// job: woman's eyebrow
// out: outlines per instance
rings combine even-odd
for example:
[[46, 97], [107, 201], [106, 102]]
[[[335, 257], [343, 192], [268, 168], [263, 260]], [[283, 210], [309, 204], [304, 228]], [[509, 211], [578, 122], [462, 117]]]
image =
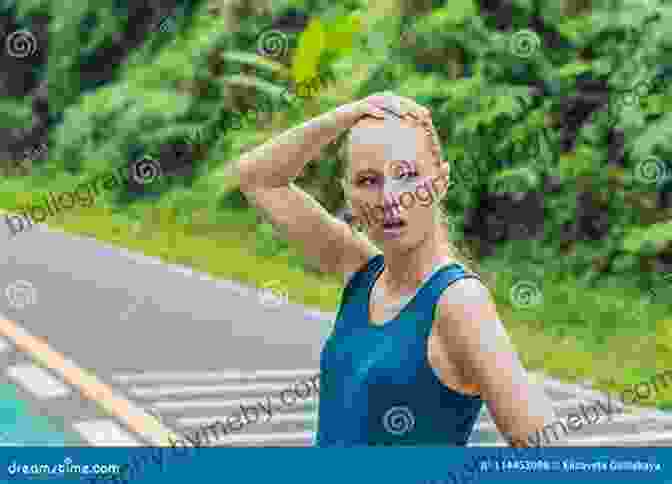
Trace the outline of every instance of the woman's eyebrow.
[[368, 168], [366, 169], [360, 170], [355, 173], [354, 178], [356, 178], [363, 175], [367, 175], [371, 174], [372, 175], [376, 175], [380, 173], [375, 170], [370, 168]]

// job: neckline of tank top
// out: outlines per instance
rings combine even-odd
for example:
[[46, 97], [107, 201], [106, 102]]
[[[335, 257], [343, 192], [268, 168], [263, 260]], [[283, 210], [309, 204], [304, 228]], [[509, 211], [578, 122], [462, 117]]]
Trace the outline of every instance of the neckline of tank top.
[[[405, 305], [413, 299], [419, 291], [429, 280], [437, 272], [444, 267], [455, 264], [455, 262], [450, 262], [442, 261], [438, 263], [433, 269], [423, 280], [413, 293], [401, 296], [398, 301], [383, 305], [383, 310], [390, 308], [396, 308]], [[373, 291], [370, 298], [374, 301], [382, 299], [385, 295], [384, 288], [377, 286], [374, 281]]]

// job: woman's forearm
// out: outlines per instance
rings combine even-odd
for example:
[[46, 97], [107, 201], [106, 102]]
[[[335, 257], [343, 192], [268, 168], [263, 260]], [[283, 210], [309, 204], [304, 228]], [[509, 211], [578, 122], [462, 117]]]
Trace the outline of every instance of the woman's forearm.
[[238, 162], [241, 190], [263, 187], [271, 188], [285, 186], [298, 177], [308, 162], [315, 158], [323, 147], [332, 141], [346, 129], [350, 128], [361, 115], [356, 102], [342, 106], [310, 120], [295, 128], [288, 130], [260, 146], [242, 155]]

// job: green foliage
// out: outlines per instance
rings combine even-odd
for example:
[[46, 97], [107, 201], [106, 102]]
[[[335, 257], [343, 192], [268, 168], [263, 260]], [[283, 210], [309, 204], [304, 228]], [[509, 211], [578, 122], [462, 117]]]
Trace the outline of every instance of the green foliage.
[[[293, 57], [278, 59], [257, 55], [257, 36], [271, 22], [262, 15], [211, 16], [205, 2], [194, 2], [193, 13], [178, 19], [176, 32], [154, 31], [115, 68], [112, 81], [96, 87], [82, 85], [80, 67], [117, 34], [128, 28], [112, 0], [98, 0], [53, 8], [48, 71], [51, 107], [63, 117], [50, 132], [50, 163], [36, 172], [32, 187], [64, 186], [85, 175], [117, 167], [144, 153], [158, 154], [167, 143], [183, 137], [196, 147], [194, 178], [183, 184], [162, 186], [161, 206], [173, 206], [184, 218], [200, 208], [218, 214], [249, 208], [230, 188], [235, 187], [227, 162], [280, 130], [304, 121], [308, 116], [378, 91], [393, 90], [431, 107], [445, 158], [452, 162], [454, 187], [444, 205], [462, 224], [463, 214], [477, 208], [484, 196], [542, 192], [544, 200], [544, 234], [530, 259], [563, 260], [579, 275], [593, 273], [597, 258], [612, 261], [598, 271], [620, 274], [637, 268], [640, 258], [668, 252], [672, 249], [669, 233], [653, 225], [662, 219], [652, 199], [659, 186], [641, 184], [635, 175], [638, 164], [652, 156], [664, 161], [672, 156], [672, 82], [655, 82], [638, 102], [627, 104], [617, 97], [579, 126], [573, 148], [562, 152], [560, 128], [563, 107], [576, 92], [579, 77], [605, 75], [613, 92], [628, 90], [639, 81], [654, 79], [662, 67], [672, 65], [672, 6], [656, 5], [660, 18], [644, 26], [654, 7], [644, 0], [615, 7], [597, 1], [592, 11], [575, 16], [563, 15], [563, 6], [549, 3], [540, 11], [545, 23], [560, 32], [564, 47], [550, 47], [543, 41], [532, 55], [522, 57], [514, 52], [515, 33], [532, 25], [533, 2], [515, 1], [513, 27], [508, 31], [496, 30], [493, 19], [480, 15], [475, 0], [453, 1], [402, 23], [400, 19], [371, 15], [358, 3], [335, 7], [324, 2], [311, 7], [312, 30], [292, 36]], [[563, 225], [578, 223], [578, 196], [592, 193], [611, 224], [602, 240], [572, 243], [567, 257], [560, 258]], [[332, 211], [342, 206], [342, 193], [333, 181], [341, 173], [342, 163], [331, 151], [309, 166], [299, 182]], [[296, 79], [319, 70], [333, 74], [334, 81], [320, 88], [315, 98], [289, 102]], [[616, 170], [609, 162], [609, 132], [614, 125], [625, 131], [625, 166]], [[0, 123], [14, 126], [28, 123], [28, 105], [4, 102]], [[274, 116], [243, 116], [240, 128], [231, 125], [236, 113], [250, 113], [263, 102], [272, 104]], [[257, 236], [263, 253], [289, 250], [260, 228]], [[132, 214], [140, 200], [127, 203], [113, 197], [109, 203]], [[532, 96], [531, 84], [549, 87], [553, 95]], [[545, 189], [549, 174], [561, 181], [560, 187], [551, 193]], [[296, 2], [273, 2], [275, 16]], [[374, 61], [367, 76], [355, 74]]]

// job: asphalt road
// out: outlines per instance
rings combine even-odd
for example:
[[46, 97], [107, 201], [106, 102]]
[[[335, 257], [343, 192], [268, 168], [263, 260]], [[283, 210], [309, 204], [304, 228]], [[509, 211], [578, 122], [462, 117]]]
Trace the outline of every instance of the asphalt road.
[[[184, 435], [239, 411], [241, 402], [247, 406], [268, 401], [274, 409], [271, 418], [263, 417], [237, 431], [211, 439], [211, 445], [236, 446], [307, 446], [312, 442], [315, 427], [317, 392], [288, 406], [280, 401], [279, 392], [318, 373], [320, 348], [329, 331], [332, 317], [294, 304], [269, 304], [257, 289], [211, 278], [148, 257], [135, 255], [87, 238], [77, 237], [39, 227], [10, 239], [2, 216], [0, 248], [0, 316], [17, 323], [30, 334], [45, 339], [49, 346], [151, 412], [171, 429]], [[148, 443], [69, 385], [38, 366], [29, 357], [0, 340], [1, 364], [4, 382], [14, 384], [35, 411], [61, 421], [78, 435], [65, 445], [143, 445]], [[568, 436], [572, 445], [617, 446], [672, 445], [672, 415], [663, 412], [629, 408], [601, 418]], [[550, 396], [560, 417], [579, 411], [580, 405], [595, 406], [596, 398], [606, 405], [607, 396], [580, 386], [566, 384], [540, 375], [534, 375]], [[503, 445], [501, 437], [485, 411], [469, 445]], [[613, 394], [612, 406], [621, 405]]]

